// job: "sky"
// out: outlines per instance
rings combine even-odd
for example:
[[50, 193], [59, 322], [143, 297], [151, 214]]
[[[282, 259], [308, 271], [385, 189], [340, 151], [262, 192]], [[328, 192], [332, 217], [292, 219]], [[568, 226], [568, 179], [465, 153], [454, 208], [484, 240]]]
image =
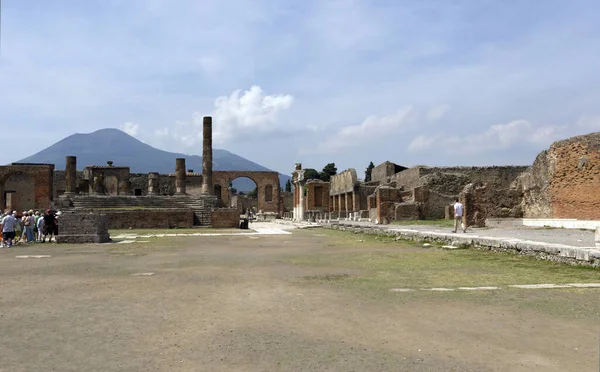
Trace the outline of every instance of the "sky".
[[0, 138], [5, 148], [0, 153], [0, 165], [27, 157], [74, 133], [89, 133], [102, 128], [118, 128], [159, 149], [202, 155], [202, 116], [213, 116], [213, 147], [227, 150], [272, 169], [289, 175], [298, 161], [306, 168], [320, 168], [333, 161], [339, 169], [355, 168], [360, 177], [371, 160], [376, 165], [387, 160], [402, 165], [528, 165], [554, 141], [600, 130], [600, 22], [600, 2], [593, 0], [371, 0], [85, 0], [3, 0], [0, 47]]

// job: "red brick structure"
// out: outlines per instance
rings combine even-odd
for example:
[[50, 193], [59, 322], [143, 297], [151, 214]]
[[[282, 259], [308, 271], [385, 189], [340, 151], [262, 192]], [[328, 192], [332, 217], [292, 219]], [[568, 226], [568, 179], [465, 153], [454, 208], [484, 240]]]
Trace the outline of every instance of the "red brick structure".
[[215, 209], [211, 214], [211, 227], [216, 228], [232, 228], [239, 227], [240, 219], [240, 214], [237, 208], [223, 208], [219, 209]]
[[8, 208], [21, 211], [31, 209], [38, 210], [42, 210], [50, 207], [53, 201], [53, 179], [54, 165], [50, 164], [14, 163], [8, 166], [0, 166], [0, 206], [4, 210]]
[[330, 183], [319, 180], [312, 180], [308, 180], [305, 185], [306, 194], [305, 199], [305, 210], [310, 211], [329, 212], [329, 201]]
[[231, 194], [230, 196], [229, 186], [234, 179], [241, 177], [246, 177], [254, 181], [257, 186], [258, 210], [263, 212], [280, 213], [280, 190], [279, 177], [277, 172], [267, 171], [212, 171], [212, 178], [214, 195], [223, 202], [226, 206], [230, 205]]
[[525, 218], [559, 218], [600, 219], [600, 131], [559, 141], [552, 144], [549, 149], [539, 154], [531, 168], [520, 177], [519, 182], [520, 190], [523, 194], [522, 204]]

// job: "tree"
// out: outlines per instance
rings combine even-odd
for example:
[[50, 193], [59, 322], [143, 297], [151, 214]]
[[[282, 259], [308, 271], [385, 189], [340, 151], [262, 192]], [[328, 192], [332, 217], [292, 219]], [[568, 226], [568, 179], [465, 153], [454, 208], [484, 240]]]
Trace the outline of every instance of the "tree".
[[285, 185], [285, 191], [287, 192], [291, 192], [292, 190], [292, 185], [291, 180], [288, 179]]
[[365, 174], [365, 182], [370, 182], [371, 180], [372, 171], [375, 166], [374, 165], [372, 161], [371, 161], [366, 169]]
[[247, 196], [250, 198], [257, 198], [257, 187], [255, 187], [252, 191], [248, 192]]
[[337, 174], [337, 168], [335, 167], [335, 163], [328, 163], [319, 174], [319, 177], [322, 181], [329, 182], [332, 176]]
[[229, 185], [230, 194], [232, 194], [232, 195], [237, 193], [237, 189], [234, 187], [232, 181]]
[[320, 176], [319, 172], [314, 169], [310, 168], [306, 168], [304, 174], [304, 178], [305, 180], [316, 179], [320, 179]]

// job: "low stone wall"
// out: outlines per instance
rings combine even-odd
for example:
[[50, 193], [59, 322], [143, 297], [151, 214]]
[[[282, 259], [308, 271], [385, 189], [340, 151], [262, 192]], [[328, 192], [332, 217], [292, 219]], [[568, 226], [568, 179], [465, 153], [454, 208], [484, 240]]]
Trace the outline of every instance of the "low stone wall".
[[457, 246], [470, 246], [478, 249], [507, 252], [536, 257], [538, 259], [583, 266], [600, 267], [600, 249], [567, 246], [562, 244], [554, 244], [513, 239], [508, 240], [492, 237], [477, 237], [404, 229], [392, 229], [375, 226], [360, 226], [341, 222], [336, 224], [324, 224], [322, 227], [360, 233], [389, 236], [412, 241], [451, 244]]
[[58, 243], [105, 243], [110, 241], [110, 237], [108, 231], [108, 220], [106, 215], [97, 213], [63, 213], [59, 218], [59, 235], [55, 236]]
[[211, 226], [214, 228], [234, 228], [239, 227], [240, 221], [240, 214], [237, 208], [224, 208], [220, 209], [215, 209], [211, 214]]
[[532, 227], [549, 228], [574, 229], [596, 230], [596, 228], [600, 227], [600, 220], [589, 220], [567, 219], [547, 219], [539, 218], [541, 219], [519, 218], [488, 218], [485, 222], [485, 226], [488, 227], [510, 228], [522, 226]]
[[160, 210], [144, 209], [138, 210], [108, 210], [100, 212], [108, 216], [108, 229], [149, 228], [189, 228], [193, 227], [194, 219], [194, 211], [186, 209], [162, 209]]

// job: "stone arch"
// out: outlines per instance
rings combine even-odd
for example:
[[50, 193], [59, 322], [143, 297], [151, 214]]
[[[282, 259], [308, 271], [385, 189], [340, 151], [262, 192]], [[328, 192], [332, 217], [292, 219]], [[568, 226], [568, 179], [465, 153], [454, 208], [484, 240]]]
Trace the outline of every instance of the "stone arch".
[[[245, 177], [250, 179], [257, 185], [257, 200], [258, 210], [265, 212], [279, 213], [280, 193], [279, 180], [279, 176], [277, 172], [265, 171], [213, 171], [213, 185], [221, 185], [221, 198], [226, 206], [230, 204], [231, 197], [228, 185], [236, 178]], [[270, 201], [266, 196], [267, 185], [272, 189]]]

